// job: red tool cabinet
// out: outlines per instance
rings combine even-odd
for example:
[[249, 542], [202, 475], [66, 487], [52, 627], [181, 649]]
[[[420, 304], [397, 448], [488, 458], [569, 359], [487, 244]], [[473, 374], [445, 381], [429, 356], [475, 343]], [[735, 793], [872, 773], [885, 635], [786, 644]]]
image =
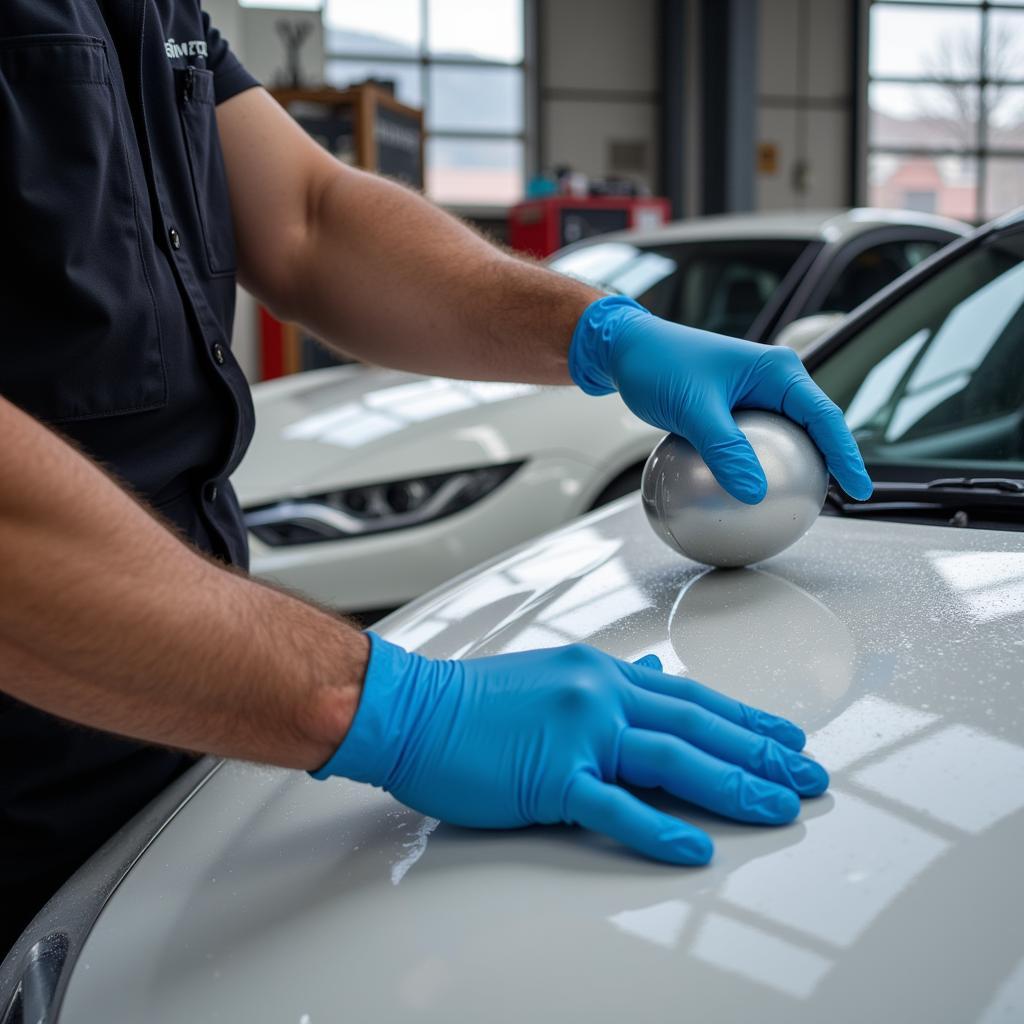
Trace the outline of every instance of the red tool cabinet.
[[626, 197], [608, 196], [592, 197], [552, 196], [519, 203], [509, 210], [509, 243], [514, 249], [539, 257], [545, 257], [568, 244], [593, 235], [630, 228], [655, 227], [670, 220], [670, 205], [667, 199], [659, 197]]

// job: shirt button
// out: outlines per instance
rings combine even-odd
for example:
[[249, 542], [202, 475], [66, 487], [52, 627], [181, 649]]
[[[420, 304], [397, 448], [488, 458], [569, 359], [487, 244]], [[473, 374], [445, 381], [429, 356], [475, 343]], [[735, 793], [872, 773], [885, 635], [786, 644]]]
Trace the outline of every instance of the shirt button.
[[176, 251], [180, 249], [181, 245], [181, 241], [180, 236], [176, 229], [172, 227], [169, 231], [169, 239], [172, 249]]
[[208, 502], [212, 502], [216, 501], [218, 494], [218, 489], [216, 483], [211, 482], [206, 485], [206, 498]]
[[212, 350], [213, 358], [218, 365], [224, 365], [225, 361], [225, 355], [223, 347], [218, 343], [213, 345]]

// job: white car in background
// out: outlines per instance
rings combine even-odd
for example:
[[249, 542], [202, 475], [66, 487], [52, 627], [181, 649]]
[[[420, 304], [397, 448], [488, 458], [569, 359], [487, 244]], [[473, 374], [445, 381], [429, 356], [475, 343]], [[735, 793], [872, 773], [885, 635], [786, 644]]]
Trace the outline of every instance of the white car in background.
[[[465, 382], [345, 365], [256, 385], [256, 431], [250, 451], [233, 479], [249, 525], [253, 571], [344, 611], [366, 613], [395, 607], [484, 559], [636, 489], [644, 461], [662, 433], [635, 418], [616, 395], [594, 399], [573, 388]], [[551, 268], [633, 297], [662, 317], [714, 332], [802, 348], [846, 313], [949, 242], [969, 232], [966, 224], [923, 214], [862, 209], [850, 211], [714, 217], [673, 224], [652, 231], [609, 234], [568, 247], [548, 261]]]

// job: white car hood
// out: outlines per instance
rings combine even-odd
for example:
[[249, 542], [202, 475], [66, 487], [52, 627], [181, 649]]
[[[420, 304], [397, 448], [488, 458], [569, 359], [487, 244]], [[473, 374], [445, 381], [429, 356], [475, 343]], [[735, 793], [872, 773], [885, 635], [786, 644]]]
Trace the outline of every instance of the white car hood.
[[615, 395], [595, 401], [574, 388], [543, 388], [525, 384], [457, 381], [360, 366], [347, 366], [302, 374], [254, 386], [256, 430], [250, 449], [232, 480], [243, 507], [343, 488], [520, 460], [547, 451], [567, 450], [585, 461], [604, 458], [605, 451], [591, 452], [596, 436], [589, 428], [597, 417], [607, 422], [609, 403], [614, 405], [622, 421], [621, 441], [628, 444], [640, 435], [649, 450], [658, 434], [632, 417]]
[[335, 1021], [692, 1021], [833, 1022], [1019, 1019], [1024, 997], [1024, 891], [1018, 876], [1024, 832], [1024, 534], [821, 519], [802, 541], [756, 570], [710, 571], [678, 557], [652, 535], [635, 498], [628, 498], [424, 597], [379, 625], [386, 637], [438, 657], [484, 654], [585, 640], [627, 659], [655, 650], [671, 672], [684, 670], [740, 698], [791, 716], [809, 727], [810, 749], [832, 770], [833, 786], [789, 827], [772, 829], [729, 823], [667, 799], [659, 802], [712, 832], [717, 854], [708, 869], [683, 869], [648, 862], [595, 835], [561, 828], [479, 833], [436, 824], [367, 786], [236, 764], [225, 765], [161, 833], [107, 904], [72, 976], [61, 1019], [80, 1021], [244, 1020], [249, 1024]]

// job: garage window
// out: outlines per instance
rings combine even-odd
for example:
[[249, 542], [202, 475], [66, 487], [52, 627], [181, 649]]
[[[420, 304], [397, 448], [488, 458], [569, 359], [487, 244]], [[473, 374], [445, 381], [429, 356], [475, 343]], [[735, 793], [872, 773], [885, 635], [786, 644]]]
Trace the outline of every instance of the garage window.
[[868, 69], [868, 199], [873, 205], [933, 212], [980, 223], [1024, 203], [1024, 0], [942, 0], [875, 0], [870, 5]]
[[524, 26], [524, 0], [356, 0], [326, 0], [324, 15], [327, 82], [341, 88], [373, 77], [394, 82], [397, 99], [424, 109], [426, 133], [426, 191], [436, 201], [458, 205], [505, 205], [519, 199], [523, 192], [526, 136]]

